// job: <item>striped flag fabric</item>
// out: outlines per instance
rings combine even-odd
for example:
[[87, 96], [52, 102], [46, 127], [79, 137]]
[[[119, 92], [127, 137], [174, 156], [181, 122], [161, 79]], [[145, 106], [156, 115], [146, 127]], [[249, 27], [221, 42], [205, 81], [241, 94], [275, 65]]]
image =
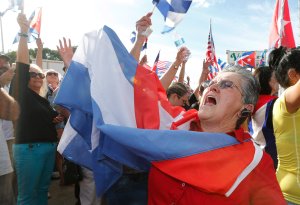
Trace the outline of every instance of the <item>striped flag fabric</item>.
[[158, 77], [159, 78], [160, 78], [165, 74], [172, 64], [172, 62], [168, 61], [162, 61], [158, 60], [156, 67], [156, 73]]
[[222, 70], [229, 66], [229, 64], [225, 61], [224, 61], [219, 58], [218, 59], [218, 65], [221, 70]]
[[[39, 7], [35, 9], [35, 10], [28, 19], [30, 23], [28, 35], [28, 43], [30, 43], [34, 41], [39, 37], [41, 30], [41, 25], [42, 9], [43, 8]], [[20, 38], [18, 34], [17, 34], [13, 42], [13, 44], [19, 42], [19, 38]]]
[[[93, 171], [96, 185], [97, 194], [101, 195], [113, 185], [122, 174], [122, 164], [140, 170], [148, 170], [152, 163], [159, 167], [169, 175], [187, 182], [201, 189], [229, 196], [243, 179], [254, 169], [261, 159], [262, 151], [256, 148], [254, 143], [250, 141], [241, 143], [234, 138], [225, 134], [193, 132], [188, 131], [191, 122], [199, 118], [196, 110], [186, 111], [180, 107], [170, 105], [165, 92], [156, 74], [150, 70], [143, 68], [129, 53], [116, 34], [109, 27], [105, 26], [100, 30], [93, 31], [86, 34], [77, 49], [56, 98], [54, 103], [68, 108], [71, 114], [58, 147], [59, 152], [68, 159]], [[220, 169], [209, 167], [206, 171], [215, 172], [216, 178], [209, 183], [202, 183], [202, 178], [189, 181], [187, 173], [194, 171], [194, 166], [186, 166], [190, 169], [185, 169], [181, 166], [184, 162], [188, 165], [195, 165], [194, 160], [204, 160], [208, 158], [223, 161], [222, 168], [233, 171], [226, 172], [226, 177], [218, 175]], [[170, 171], [168, 163], [171, 159], [177, 170], [187, 170], [183, 173]], [[193, 176], [202, 171], [204, 166], [201, 162]], [[239, 159], [242, 150], [243, 160]], [[196, 155], [198, 159], [192, 158]]]
[[217, 58], [215, 52], [215, 47], [213, 38], [212, 33], [211, 22], [210, 25], [208, 39], [208, 44], [206, 54], [206, 61], [213, 63], [211, 64], [213, 65], [209, 66], [209, 70], [208, 79], [210, 80], [214, 78], [214, 76], [216, 76], [219, 71], [219, 67], [217, 62]]
[[165, 24], [162, 33], [163, 34], [167, 33], [173, 30], [183, 19], [185, 15], [189, 9], [192, 2], [192, 0], [153, 0], [153, 4], [155, 4], [158, 9], [163, 16], [165, 21]]

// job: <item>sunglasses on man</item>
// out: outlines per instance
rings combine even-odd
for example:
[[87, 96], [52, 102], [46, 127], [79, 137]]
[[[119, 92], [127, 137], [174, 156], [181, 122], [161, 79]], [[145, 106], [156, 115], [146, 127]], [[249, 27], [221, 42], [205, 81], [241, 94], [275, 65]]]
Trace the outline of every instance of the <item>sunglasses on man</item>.
[[29, 72], [31, 78], [34, 78], [39, 77], [40, 79], [44, 79], [45, 77], [46, 76], [42, 73], [33, 72]]

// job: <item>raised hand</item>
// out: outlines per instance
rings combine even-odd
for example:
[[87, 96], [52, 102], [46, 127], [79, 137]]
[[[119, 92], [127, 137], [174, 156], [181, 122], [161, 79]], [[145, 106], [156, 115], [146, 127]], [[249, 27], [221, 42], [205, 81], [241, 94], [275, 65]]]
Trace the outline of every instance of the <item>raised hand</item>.
[[12, 69], [8, 69], [7, 71], [3, 73], [0, 77], [0, 86], [4, 86], [10, 83], [15, 73], [14, 72]]
[[59, 46], [57, 46], [57, 49], [63, 61], [66, 68], [68, 68], [71, 62], [72, 58], [74, 54], [73, 49], [71, 45], [71, 41], [72, 40], [68, 39], [68, 44], [66, 39], [67, 38], [63, 37], [63, 44], [61, 40], [59, 40]]
[[27, 19], [25, 14], [21, 13], [20, 12], [17, 18], [17, 21], [20, 27], [21, 33], [27, 34], [29, 29], [29, 21]]
[[143, 32], [147, 30], [146, 29], [152, 25], [151, 18], [152, 13], [148, 13], [136, 22], [137, 38], [137, 40], [141, 40], [143, 43], [146, 39], [146, 36], [143, 35]]

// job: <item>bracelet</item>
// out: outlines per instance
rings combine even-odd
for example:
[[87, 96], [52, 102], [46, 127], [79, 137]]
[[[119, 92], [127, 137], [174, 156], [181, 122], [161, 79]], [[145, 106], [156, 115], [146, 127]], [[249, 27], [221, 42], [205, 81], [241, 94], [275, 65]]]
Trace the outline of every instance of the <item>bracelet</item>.
[[28, 38], [28, 34], [26, 33], [18, 33], [19, 36], [22, 37]]
[[174, 69], [178, 70], [179, 66], [180, 65], [174, 65]]

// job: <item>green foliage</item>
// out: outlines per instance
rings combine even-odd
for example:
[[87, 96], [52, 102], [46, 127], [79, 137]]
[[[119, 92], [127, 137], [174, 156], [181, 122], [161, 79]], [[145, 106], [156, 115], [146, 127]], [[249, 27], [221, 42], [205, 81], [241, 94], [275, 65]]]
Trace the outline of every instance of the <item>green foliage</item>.
[[[43, 48], [43, 54], [42, 52], [43, 60], [49, 60], [62, 61], [62, 60], [57, 50], [52, 50], [48, 48]], [[5, 54], [11, 58], [10, 63], [14, 63], [16, 60], [16, 51], [11, 51], [13, 52], [9, 52]], [[36, 57], [37, 49], [29, 49], [29, 55], [31, 59], [35, 59]], [[77, 47], [73, 47], [73, 50], [77, 49], [75, 48]]]

